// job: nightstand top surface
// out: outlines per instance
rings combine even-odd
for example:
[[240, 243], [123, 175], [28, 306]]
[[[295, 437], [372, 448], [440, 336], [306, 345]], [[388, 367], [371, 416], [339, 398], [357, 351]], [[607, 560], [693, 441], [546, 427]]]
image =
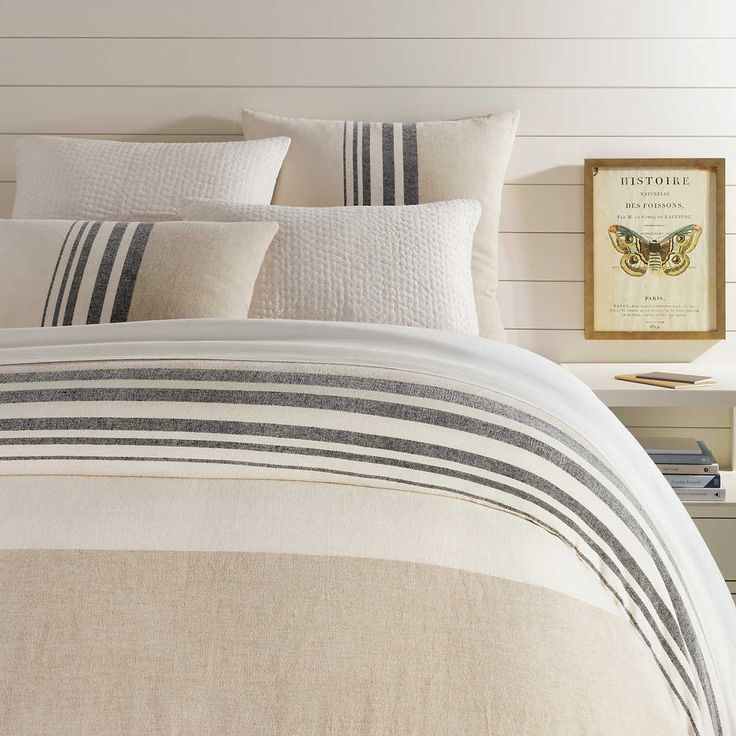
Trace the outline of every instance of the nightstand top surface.
[[[607, 406], [725, 406], [736, 407], [736, 364], [723, 363], [567, 363], [562, 365], [590, 388]], [[622, 381], [615, 379], [614, 375], [642, 373], [652, 371], [661, 371], [712, 376], [716, 384], [679, 389], [674, 389]]]

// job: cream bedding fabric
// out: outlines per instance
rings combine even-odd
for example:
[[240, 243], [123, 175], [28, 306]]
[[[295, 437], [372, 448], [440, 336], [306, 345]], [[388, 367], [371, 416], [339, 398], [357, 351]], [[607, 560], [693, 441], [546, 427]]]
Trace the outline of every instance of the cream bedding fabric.
[[0, 337], [0, 720], [7, 734], [162, 733], [733, 734], [736, 611], [694, 526], [642, 451], [588, 391], [555, 365], [510, 346], [409, 328], [252, 321], [153, 323], [8, 331]]

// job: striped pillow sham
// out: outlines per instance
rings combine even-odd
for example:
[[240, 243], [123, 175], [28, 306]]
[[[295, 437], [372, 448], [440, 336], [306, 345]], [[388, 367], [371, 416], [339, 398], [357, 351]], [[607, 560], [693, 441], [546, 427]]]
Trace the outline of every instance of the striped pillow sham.
[[242, 113], [244, 136], [248, 141], [282, 135], [292, 140], [277, 181], [273, 204], [298, 206], [403, 205], [458, 199], [478, 200], [481, 205], [481, 216], [475, 235], [472, 259], [473, 283], [480, 335], [497, 339], [505, 339], [496, 295], [498, 284], [498, 231], [502, 189], [519, 117], [517, 110], [452, 121], [405, 123], [316, 120], [283, 117], [244, 109]]
[[241, 318], [247, 316], [255, 282], [265, 253], [278, 228], [274, 222], [246, 223], [120, 222], [41, 220], [0, 220], [0, 327], [54, 326], [184, 318]]

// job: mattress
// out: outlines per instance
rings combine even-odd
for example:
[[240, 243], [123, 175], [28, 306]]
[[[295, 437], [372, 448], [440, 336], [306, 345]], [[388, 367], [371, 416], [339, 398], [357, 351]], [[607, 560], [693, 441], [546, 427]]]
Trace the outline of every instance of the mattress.
[[386, 326], [259, 320], [229, 321], [196, 320], [2, 331], [0, 342], [0, 734], [733, 734], [736, 722], [736, 610], [712, 558], [681, 504], [639, 445], [588, 389], [557, 365], [512, 345], [436, 331]]

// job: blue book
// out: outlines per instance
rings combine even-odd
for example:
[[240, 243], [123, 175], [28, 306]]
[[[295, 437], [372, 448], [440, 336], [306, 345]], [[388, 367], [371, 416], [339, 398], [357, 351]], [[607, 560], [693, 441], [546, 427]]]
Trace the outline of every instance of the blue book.
[[697, 444], [700, 450], [699, 453], [662, 453], [647, 451], [650, 457], [657, 465], [666, 464], [691, 465], [709, 465], [716, 462], [710, 450], [704, 441], [698, 439]]
[[717, 488], [721, 488], [721, 479], [720, 474], [712, 475], [673, 475], [665, 474], [665, 478], [674, 489], [696, 489]]

